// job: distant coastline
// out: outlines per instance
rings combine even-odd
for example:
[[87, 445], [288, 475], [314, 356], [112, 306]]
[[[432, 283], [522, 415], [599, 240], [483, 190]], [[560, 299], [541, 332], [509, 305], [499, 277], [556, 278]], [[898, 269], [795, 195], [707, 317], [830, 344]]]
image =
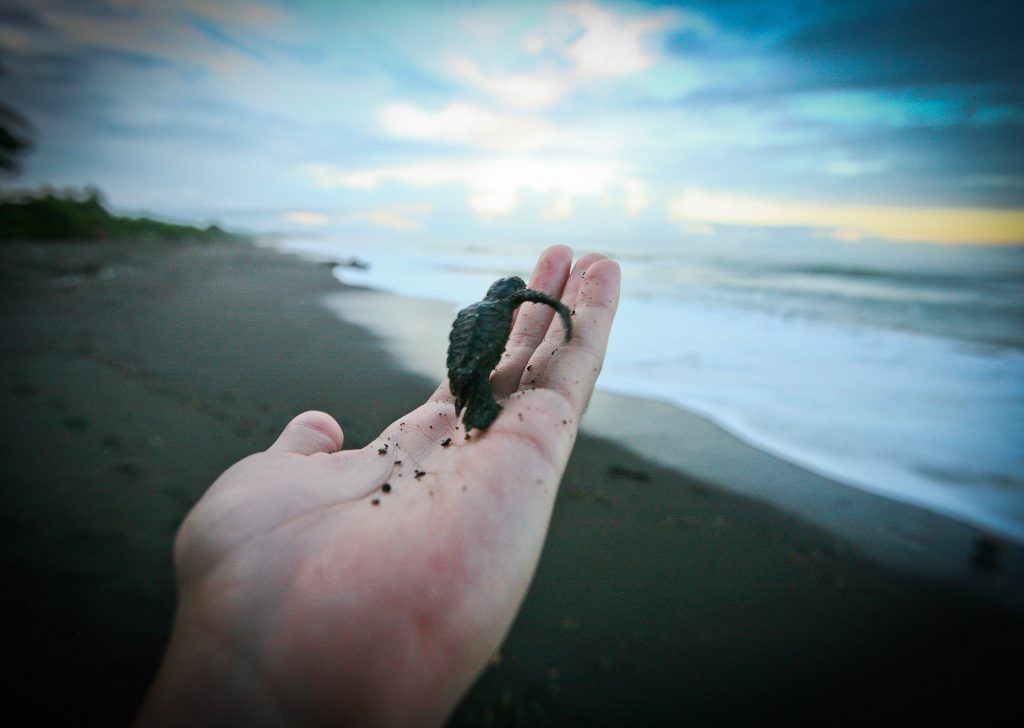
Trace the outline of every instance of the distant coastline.
[[247, 236], [229, 232], [214, 224], [203, 227], [171, 223], [146, 217], [131, 217], [112, 214], [104, 201], [102, 193], [94, 188], [59, 190], [44, 188], [37, 190], [13, 190], [0, 193], [0, 240], [53, 241], [88, 240], [127, 240], [163, 242], [219, 242], [248, 240]]

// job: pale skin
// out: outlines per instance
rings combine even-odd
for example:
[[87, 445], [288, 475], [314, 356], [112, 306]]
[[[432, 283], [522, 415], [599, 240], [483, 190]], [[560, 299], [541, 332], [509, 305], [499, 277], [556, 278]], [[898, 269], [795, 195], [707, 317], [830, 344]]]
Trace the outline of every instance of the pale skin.
[[334, 419], [323, 412], [305, 412], [291, 421], [271, 448], [232, 465], [210, 488], [181, 525], [174, 548], [179, 597], [172, 634], [161, 668], [138, 717], [138, 725], [441, 725], [505, 638], [535, 571], [560, 482], [603, 359], [619, 295], [619, 265], [598, 254], [585, 255], [572, 265], [572, 250], [557, 245], [543, 252], [528, 286], [561, 299], [574, 313], [573, 340], [563, 343], [564, 330], [549, 306], [526, 303], [519, 309], [502, 362], [492, 375], [492, 387], [504, 409], [489, 430], [465, 437], [446, 381], [424, 404], [398, 420], [364, 449], [343, 451], [343, 431]]

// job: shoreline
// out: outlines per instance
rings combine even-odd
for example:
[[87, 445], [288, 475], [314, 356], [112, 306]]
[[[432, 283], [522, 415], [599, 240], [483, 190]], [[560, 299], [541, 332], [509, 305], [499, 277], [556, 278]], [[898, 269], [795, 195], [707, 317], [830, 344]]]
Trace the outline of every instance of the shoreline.
[[[768, 504], [828, 530], [880, 562], [949, 580], [971, 589], [977, 580], [970, 557], [979, 539], [1006, 543], [1012, 570], [1024, 575], [1024, 544], [958, 516], [894, 498], [817, 472], [748, 441], [700, 413], [675, 404], [600, 390], [600, 380], [581, 424], [582, 432], [621, 444], [639, 456], [734, 493]], [[435, 382], [445, 376], [446, 333], [456, 312], [452, 303], [415, 298], [341, 282], [343, 290], [323, 296], [322, 303], [334, 315], [371, 332], [381, 341], [396, 366]], [[319, 260], [305, 253], [283, 252], [327, 266], [330, 259]]]
[[[12, 689], [18, 706], [46, 718], [129, 723], [162, 653], [175, 601], [170, 548], [176, 528], [194, 501], [229, 464], [268, 445], [293, 414], [313, 408], [333, 413], [345, 430], [347, 448], [359, 447], [431, 393], [435, 382], [400, 369], [387, 340], [401, 320], [416, 329], [416, 318], [394, 315], [377, 293], [342, 288], [325, 266], [246, 244], [168, 246], [101, 244], [10, 244], [0, 249], [1, 400], [8, 415], [0, 448], [7, 485], [0, 494], [4, 566], [13, 577], [2, 604], [10, 660], [19, 666]], [[450, 726], [479, 725], [485, 718], [548, 725], [657, 724], [687, 716], [692, 724], [763, 724], [765, 717], [818, 724], [863, 719], [1003, 715], [1017, 703], [1016, 646], [1024, 636], [1019, 547], [1000, 547], [987, 565], [973, 566], [963, 526], [909, 507], [892, 508], [879, 527], [924, 534], [907, 545], [911, 554], [946, 543], [965, 578], [874, 558], [845, 538], [775, 506], [728, 489], [746, 473], [765, 473], [754, 453], [734, 451], [690, 428], [682, 439], [707, 458], [685, 473], [637, 455], [615, 440], [581, 432], [566, 472], [537, 574], [505, 644], [452, 718]], [[351, 315], [362, 304], [385, 335], [338, 318], [323, 307], [323, 297], [336, 295]], [[794, 468], [771, 466], [780, 491], [816, 490]], [[657, 429], [654, 408], [644, 403], [641, 421]], [[830, 504], [846, 488], [825, 481]], [[596, 399], [587, 419], [599, 419]]]
[[[598, 383], [600, 395], [652, 403], [660, 412], [666, 404], [681, 413], [680, 418], [699, 417], [746, 445], [831, 482], [925, 510], [979, 530], [994, 539], [1024, 546], [1024, 522], [1020, 498], [997, 488], [998, 481], [978, 481], [967, 488], [957, 487], [948, 475], [922, 475], [928, 468], [903, 467], [892, 461], [872, 460], [866, 450], [859, 459], [850, 454], [865, 443], [852, 442], [845, 450], [831, 453], [802, 447], [771, 432], [747, 425], [736, 412], [678, 399], [651, 389], [648, 383], [615, 379], [614, 363]], [[332, 270], [344, 285], [400, 297], [407, 304], [403, 310], [383, 303], [387, 310], [409, 311], [423, 307], [438, 313], [434, 318], [416, 313], [423, 326], [445, 332], [458, 306], [428, 296], [426, 287], [413, 283], [413, 294], [405, 294], [379, 277], [368, 279], [374, 283], [364, 284], [362, 272], [352, 270], [328, 249], [316, 251], [308, 247], [280, 244], [277, 250], [328, 265], [333, 259], [340, 264]], [[436, 380], [445, 374], [440, 367], [424, 366], [420, 360], [443, 361], [444, 353], [434, 340], [421, 336], [420, 331], [387, 331], [396, 317], [365, 315], [358, 300], [359, 309], [345, 315], [387, 339], [396, 358], [412, 370]], [[643, 442], [636, 442], [633, 449], [668, 465], [686, 467], [686, 461], [665, 450], [644, 447]], [[845, 417], [841, 412], [831, 416], [841, 433]], [[605, 431], [612, 435], [630, 437], [631, 428]], [[770, 501], [786, 505], [790, 499], [783, 494], [780, 499], [771, 495]], [[974, 471], [966, 468], [962, 477], [971, 478]], [[922, 464], [936, 459], [922, 456]], [[932, 473], [947, 472], [934, 467]], [[672, 418], [662, 421], [670, 427]], [[616, 324], [626, 326], [628, 319]], [[821, 427], [828, 427], [824, 417]]]
[[878, 562], [948, 580], [970, 587], [977, 579], [968, 554], [973, 552], [977, 539], [994, 539], [1007, 544], [1014, 555], [1013, 569], [1024, 575], [1024, 549], [1021, 544], [964, 519], [914, 503], [905, 501], [821, 474], [747, 441], [705, 415], [668, 403], [596, 391], [583, 426], [591, 434], [621, 442], [637, 454], [729, 491], [771, 505], [838, 536]]

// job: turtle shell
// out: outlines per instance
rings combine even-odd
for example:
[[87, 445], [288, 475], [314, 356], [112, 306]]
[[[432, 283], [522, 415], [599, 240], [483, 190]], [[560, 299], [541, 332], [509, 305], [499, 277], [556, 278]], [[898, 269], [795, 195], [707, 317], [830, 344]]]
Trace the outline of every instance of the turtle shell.
[[447, 365], [452, 392], [456, 397], [456, 410], [461, 410], [470, 387], [476, 382], [485, 381], [500, 360], [510, 333], [513, 309], [506, 300], [490, 301], [486, 300], [471, 305], [459, 312], [453, 324], [449, 339]]

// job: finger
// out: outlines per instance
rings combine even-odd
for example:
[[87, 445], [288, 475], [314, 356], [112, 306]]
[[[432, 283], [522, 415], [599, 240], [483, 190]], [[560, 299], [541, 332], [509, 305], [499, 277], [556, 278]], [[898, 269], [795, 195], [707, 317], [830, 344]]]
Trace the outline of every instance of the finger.
[[451, 390], [449, 378], [446, 375], [440, 384], [428, 399], [428, 402], [451, 402], [454, 398]]
[[598, 253], [588, 253], [579, 259], [573, 269], [562, 296], [562, 301], [571, 309], [573, 309], [580, 290], [585, 281], [590, 267], [598, 261], [608, 259], [605, 255]]
[[[525, 368], [529, 369], [529, 376], [523, 376], [525, 372], [520, 372], [520, 384], [535, 385], [540, 379], [550, 360], [550, 354], [560, 346], [564, 339], [563, 333], [559, 330], [559, 334], [551, 336], [545, 335], [545, 340], [537, 343]], [[570, 310], [574, 311], [579, 291], [586, 280], [587, 272], [592, 265], [599, 261], [607, 259], [604, 255], [597, 253], [590, 253], [581, 257], [574, 266], [564, 289], [561, 300]], [[544, 350], [539, 351], [538, 347]]]
[[[502, 359], [492, 377], [492, 387], [497, 397], [508, 396], [518, 388], [522, 374], [532, 355], [546, 334], [555, 313], [554, 309], [543, 304], [525, 303], [519, 309]], [[560, 298], [568, 278], [572, 259], [572, 250], [566, 245], [551, 246], [541, 254], [529, 283], [529, 288], [547, 293], [556, 299]]]
[[279, 437], [267, 451], [288, 452], [303, 455], [311, 455], [315, 453], [331, 453], [340, 450], [343, 444], [344, 437], [342, 429], [335, 419], [326, 413], [317, 411], [307, 411], [295, 417], [285, 428]]
[[[574, 335], [570, 342], [557, 345], [557, 349], [547, 356], [547, 366], [535, 382], [536, 386], [552, 389], [564, 395], [574, 407], [579, 417], [583, 414], [603, 364], [610, 331], [619, 300], [621, 272], [617, 262], [601, 259], [590, 266], [579, 288], [575, 302]], [[537, 351], [542, 357], [545, 352]]]

